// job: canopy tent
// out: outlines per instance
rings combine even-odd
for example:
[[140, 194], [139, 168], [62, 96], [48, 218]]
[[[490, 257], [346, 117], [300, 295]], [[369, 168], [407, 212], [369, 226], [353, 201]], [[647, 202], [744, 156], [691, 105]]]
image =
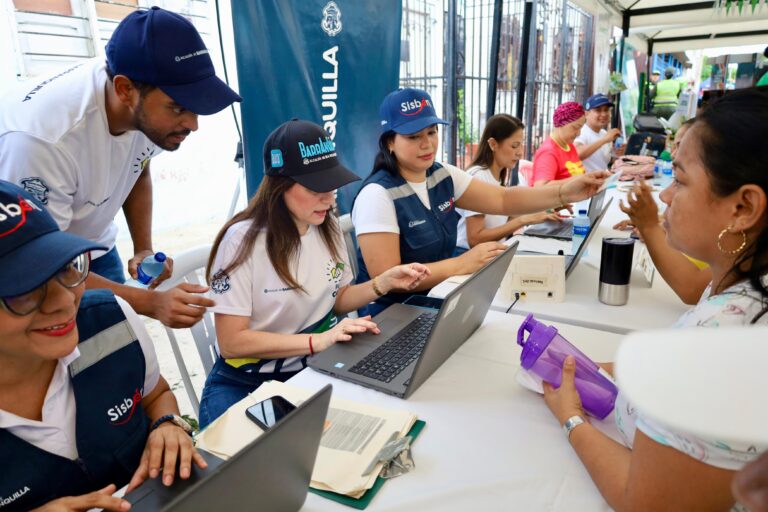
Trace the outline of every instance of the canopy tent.
[[615, 8], [621, 11], [623, 29], [630, 42], [637, 48], [647, 48], [647, 53], [669, 53], [695, 49], [768, 43], [768, 0], [728, 0], [714, 1], [680, 0], [614, 0], [609, 2]]

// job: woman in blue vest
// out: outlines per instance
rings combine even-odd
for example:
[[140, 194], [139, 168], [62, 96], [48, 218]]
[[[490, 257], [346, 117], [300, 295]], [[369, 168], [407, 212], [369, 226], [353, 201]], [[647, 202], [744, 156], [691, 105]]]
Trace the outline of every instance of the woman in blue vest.
[[369, 317], [338, 320], [336, 315], [353, 311], [392, 289], [410, 289], [428, 275], [428, 268], [416, 263], [391, 268], [369, 282], [350, 286], [352, 275], [343, 238], [331, 210], [335, 202], [334, 190], [359, 178], [338, 162], [334, 143], [320, 126], [306, 121], [292, 120], [281, 125], [271, 133], [264, 145], [264, 179], [247, 207], [224, 225], [214, 241], [207, 271], [216, 304], [213, 308], [220, 356], [207, 378], [200, 405], [201, 427], [208, 424], [267, 380], [285, 381], [306, 367], [306, 357], [340, 342], [348, 342], [352, 333], [380, 332]]
[[159, 371], [152, 343], [142, 322], [130, 307], [107, 290], [85, 292], [90, 250], [103, 249], [95, 243], [61, 231], [44, 206], [16, 185], [0, 180], [0, 399], [0, 510], [7, 511], [70, 511], [97, 508], [113, 511], [128, 511], [129, 502], [112, 496], [116, 489], [130, 483], [130, 489], [162, 472], [165, 485], [172, 483], [177, 463], [180, 477], [189, 478], [192, 460], [201, 468], [207, 465], [191, 444], [191, 428], [178, 415], [176, 400]]
[[[475, 180], [458, 168], [434, 161], [439, 147], [437, 124], [448, 124], [436, 115], [430, 96], [423, 90], [408, 88], [392, 92], [384, 100], [380, 108], [382, 132], [379, 141], [379, 150], [372, 172], [364, 182], [353, 206], [352, 216], [359, 246], [359, 282], [363, 282], [395, 265], [417, 261], [426, 263], [432, 273], [414, 289], [425, 294], [430, 288], [452, 275], [473, 273], [505, 248], [500, 242], [483, 242], [457, 257], [453, 257], [457, 241], [458, 214], [455, 207], [487, 214], [511, 216], [542, 211], [587, 198], [596, 192], [607, 173], [597, 172], [572, 178], [541, 188], [502, 187]], [[375, 314], [388, 305], [406, 300], [410, 293], [389, 293], [367, 308], [368, 313]]]

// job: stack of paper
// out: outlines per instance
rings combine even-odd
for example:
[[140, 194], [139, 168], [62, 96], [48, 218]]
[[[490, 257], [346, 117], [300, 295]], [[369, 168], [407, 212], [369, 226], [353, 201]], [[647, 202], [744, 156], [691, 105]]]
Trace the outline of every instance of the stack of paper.
[[[394, 436], [398, 438], [404, 436], [416, 422], [416, 415], [406, 411], [395, 411], [340, 399], [331, 398], [326, 428], [322, 438], [311, 481], [311, 487], [358, 498], [373, 486], [381, 468], [379, 463], [368, 475], [362, 476], [382, 447]], [[262, 430], [245, 416], [246, 409], [262, 400], [278, 395], [297, 405], [310, 397], [314, 392], [275, 381], [270, 381], [233, 406], [199, 435], [197, 439], [198, 446], [222, 458], [229, 458], [261, 434]]]

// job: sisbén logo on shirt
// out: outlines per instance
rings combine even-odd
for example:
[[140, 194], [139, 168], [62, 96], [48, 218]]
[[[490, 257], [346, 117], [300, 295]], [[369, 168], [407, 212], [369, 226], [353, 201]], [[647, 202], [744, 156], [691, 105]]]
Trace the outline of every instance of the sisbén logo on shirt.
[[115, 404], [115, 406], [107, 410], [110, 423], [114, 426], [121, 426], [127, 424], [132, 418], [142, 399], [143, 391], [138, 389], [137, 388], [131, 397], [127, 397], [123, 399], [122, 403]]

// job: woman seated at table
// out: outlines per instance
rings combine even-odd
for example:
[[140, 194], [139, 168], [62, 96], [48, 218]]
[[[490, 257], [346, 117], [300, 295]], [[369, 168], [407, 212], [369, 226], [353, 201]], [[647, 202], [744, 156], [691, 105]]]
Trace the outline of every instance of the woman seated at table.
[[[627, 195], [627, 204], [621, 203], [619, 208], [630, 216], [629, 221], [623, 221], [614, 226], [615, 229], [633, 228], [643, 240], [656, 267], [664, 279], [684, 303], [693, 305], [697, 303], [712, 278], [712, 274], [706, 264], [692, 259], [669, 245], [659, 216], [658, 207], [649, 186], [644, 183], [638, 183]], [[677, 132], [671, 154], [675, 157], [683, 139], [694, 122], [695, 117], [684, 123]]]
[[[203, 391], [200, 408], [200, 423], [203, 428], [267, 380], [285, 381], [306, 367], [306, 357], [340, 342], [350, 341], [351, 334], [380, 331], [370, 317], [337, 319], [336, 315], [353, 311], [395, 288], [409, 290], [430, 274], [427, 268], [417, 263], [390, 268], [371, 281], [351, 286], [352, 276], [345, 246], [337, 221], [331, 211], [335, 201], [334, 189], [360, 179], [338, 162], [334, 143], [321, 127], [307, 121], [291, 120], [272, 131], [264, 146], [265, 177], [248, 207], [225, 224], [216, 237], [207, 268], [207, 273], [216, 302], [213, 308], [220, 355], [208, 377]], [[312, 157], [304, 157], [304, 151], [311, 151]]]
[[[768, 176], [764, 167], [768, 159], [768, 147], [762, 139], [768, 131], [768, 91], [748, 90], [735, 91], [712, 104], [700, 117], [687, 135], [675, 160], [675, 182], [661, 193], [661, 199], [669, 206], [664, 213], [666, 236], [671, 246], [709, 264], [713, 279], [697, 306], [683, 315], [675, 325], [713, 327], [738, 324], [768, 324]], [[619, 396], [615, 412], [617, 424], [629, 448], [610, 439], [588, 423], [575, 418], [585, 418], [578, 393], [573, 385], [575, 366], [570, 357], [563, 367], [563, 383], [558, 390], [545, 385], [545, 401], [560, 423], [571, 425], [570, 442], [608, 503], [615, 510], [728, 510], [735, 503], [729, 487], [735, 472], [758, 456], [753, 446], [730, 445], [663, 428], [639, 413]], [[739, 391], [734, 394], [734, 399], [743, 399], [743, 391], [758, 398], [757, 390]], [[737, 147], [749, 147], [750, 151], [732, 151]], [[727, 350], [728, 339], [723, 339], [723, 350]], [[759, 406], [755, 402], [744, 406]]]
[[[493, 185], [508, 186], [527, 185], [523, 176], [517, 173], [517, 166], [523, 155], [524, 125], [519, 119], [507, 114], [497, 114], [488, 119], [479, 143], [477, 154], [467, 171], [471, 177]], [[509, 236], [522, 227], [547, 221], [559, 222], [560, 218], [555, 212], [541, 212], [511, 217], [504, 215], [487, 215], [469, 210], [456, 209], [461, 216], [458, 226], [456, 256], [481, 243], [501, 240]]]
[[130, 483], [131, 488], [162, 471], [164, 484], [171, 485], [178, 462], [180, 478], [189, 478], [192, 459], [200, 468], [207, 465], [193, 447], [190, 427], [178, 415], [176, 400], [159, 371], [154, 349], [143, 323], [129, 305], [106, 290], [84, 292], [89, 265], [89, 250], [104, 249], [95, 243], [61, 231], [49, 213], [23, 189], [0, 180], [0, 200], [5, 214], [0, 215], [0, 267], [4, 273], [0, 287], [0, 461], [4, 464], [0, 481], [0, 508], [4, 511], [26, 510], [54, 511], [87, 510], [95, 507], [113, 511], [128, 510], [129, 502], [112, 496], [116, 489]]
[[557, 107], [553, 115], [553, 122], [554, 128], [550, 135], [539, 147], [534, 156], [533, 163], [533, 186], [541, 186], [557, 180], [562, 180], [585, 173], [585, 169], [574, 143], [586, 121], [584, 108], [577, 102], [566, 102]]
[[[589, 197], [596, 192], [607, 173], [596, 173], [560, 182], [557, 186], [540, 189], [497, 186], [472, 178], [456, 167], [434, 161], [439, 147], [437, 124], [447, 124], [436, 115], [430, 96], [423, 90], [408, 88], [392, 92], [384, 100], [380, 108], [382, 132], [379, 141], [379, 150], [372, 172], [365, 180], [353, 206], [352, 215], [359, 246], [359, 283], [397, 264], [418, 261], [428, 264], [432, 274], [414, 289], [425, 294], [431, 287], [451, 276], [475, 272], [506, 248], [497, 242], [482, 242], [458, 257], [453, 256], [456, 246], [458, 215], [455, 211], [456, 207], [488, 214], [515, 215], [544, 210]], [[404, 301], [410, 294], [392, 293], [381, 297], [366, 310], [374, 315], [392, 303]]]

